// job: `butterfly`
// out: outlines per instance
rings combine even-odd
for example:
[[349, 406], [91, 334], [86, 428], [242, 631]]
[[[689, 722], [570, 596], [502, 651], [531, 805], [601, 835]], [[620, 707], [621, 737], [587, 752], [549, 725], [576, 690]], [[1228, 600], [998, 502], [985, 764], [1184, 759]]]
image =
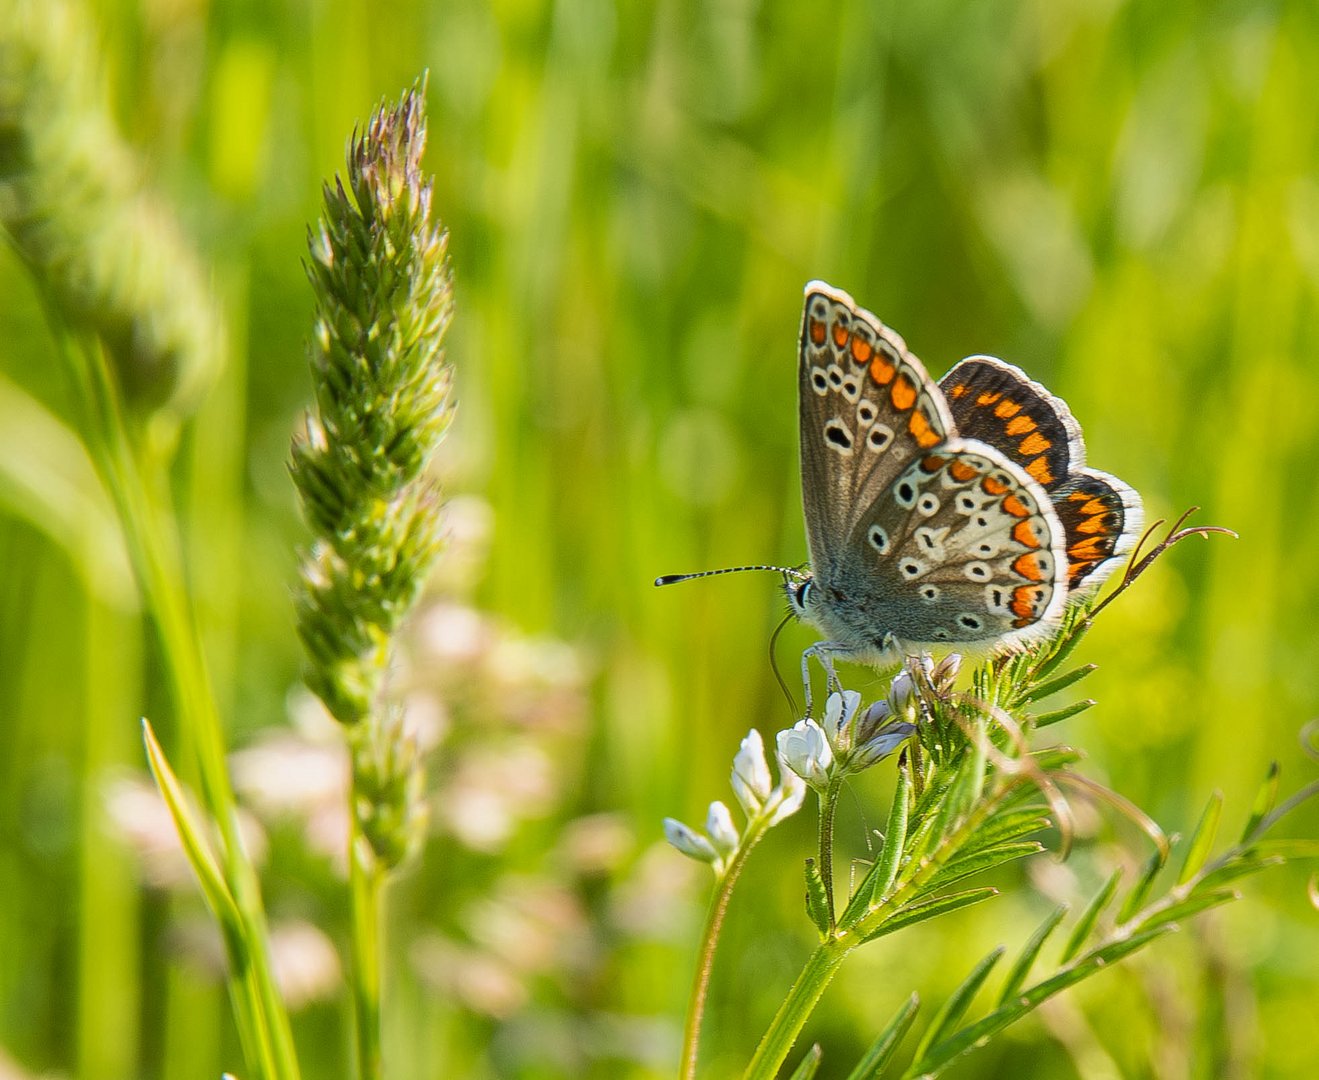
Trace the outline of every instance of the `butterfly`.
[[[810, 572], [781, 569], [792, 612], [824, 635], [802, 658], [805, 683], [810, 655], [820, 660], [832, 678], [834, 659], [881, 665], [939, 647], [1008, 648], [1044, 637], [1057, 627], [1067, 603], [1101, 584], [1132, 546], [1141, 527], [1142, 507], [1138, 492], [1114, 476], [1086, 466], [1081, 430], [1065, 402], [1009, 364], [990, 356], [972, 356], [958, 363], [936, 384], [899, 335], [842, 291], [816, 280], [806, 286], [798, 359], [801, 473]], [[659, 584], [699, 575], [670, 575]]]

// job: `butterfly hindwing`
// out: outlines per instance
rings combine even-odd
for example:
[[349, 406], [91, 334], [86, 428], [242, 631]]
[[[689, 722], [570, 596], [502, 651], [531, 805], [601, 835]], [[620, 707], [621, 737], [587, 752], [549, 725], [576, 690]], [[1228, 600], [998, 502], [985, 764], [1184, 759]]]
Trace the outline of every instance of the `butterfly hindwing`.
[[918, 359], [911, 355], [901, 337], [864, 309], [858, 308], [849, 295], [817, 281], [806, 286], [799, 352], [799, 387], [803, 492], [812, 565], [818, 567], [838, 557], [839, 549], [859, 517], [910, 461], [942, 442], [954, 429], [943, 397]]
[[1077, 471], [1050, 492], [1054, 508], [1064, 530], [1068, 563], [1068, 588], [1073, 592], [1098, 586], [1106, 579], [1132, 547], [1143, 523], [1141, 498], [1133, 489], [1115, 477], [1097, 470], [1086, 468]]
[[1046, 493], [1021, 468], [987, 444], [953, 437], [908, 465], [856, 525], [846, 547], [849, 557], [835, 576], [836, 587], [846, 595], [854, 595], [867, 620], [884, 625], [905, 648], [951, 642], [979, 643], [1025, 639], [1053, 626], [1065, 602], [1067, 565], [1063, 535]]

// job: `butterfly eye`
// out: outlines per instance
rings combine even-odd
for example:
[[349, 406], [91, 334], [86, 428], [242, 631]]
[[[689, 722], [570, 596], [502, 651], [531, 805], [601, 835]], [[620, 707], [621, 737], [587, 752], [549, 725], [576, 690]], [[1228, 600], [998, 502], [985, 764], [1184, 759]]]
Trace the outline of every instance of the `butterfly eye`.
[[799, 608], [804, 609], [808, 606], [811, 597], [814, 591], [814, 581], [809, 579], [800, 584], [797, 588], [795, 594], [795, 602]]

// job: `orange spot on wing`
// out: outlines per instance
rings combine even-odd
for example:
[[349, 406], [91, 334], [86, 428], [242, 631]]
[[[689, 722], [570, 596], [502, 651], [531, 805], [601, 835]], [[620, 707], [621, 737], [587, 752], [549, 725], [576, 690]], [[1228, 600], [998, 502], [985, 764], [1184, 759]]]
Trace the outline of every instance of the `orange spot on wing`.
[[954, 480], [960, 483], [965, 483], [969, 481], [977, 475], [979, 471], [968, 463], [962, 460], [955, 460], [948, 470]]
[[986, 476], [981, 482], [982, 489], [988, 494], [992, 496], [996, 496], [1001, 495], [1008, 491], [1008, 484], [999, 480], [992, 476]]
[[[1016, 416], [1020, 411], [1023, 406], [1019, 403], [1009, 399], [1001, 401], [996, 407], [994, 411], [996, 416], [1003, 419], [1007, 419]], [[1010, 427], [1009, 428], [1009, 433], [1013, 433]], [[1035, 426], [1032, 421], [1031, 427]]]
[[949, 396], [955, 399], [958, 399], [965, 395], [968, 391], [968, 387], [963, 383], [959, 383], [950, 390]]
[[1102, 533], [1107, 532], [1107, 527], [1104, 519], [1106, 515], [1100, 514], [1085, 519], [1075, 526], [1075, 531], [1079, 533], [1088, 534]]
[[847, 327], [840, 322], [836, 324], [833, 329], [833, 336], [834, 342], [838, 349], [843, 350], [847, 345], [850, 335]]
[[[940, 437], [921, 410], [914, 410], [909, 419], [909, 431], [922, 449], [927, 449], [939, 443]], [[941, 468], [944, 459], [939, 459]]]
[[1054, 477], [1044, 456], [1038, 456], [1026, 466], [1026, 472], [1045, 487], [1054, 481]]
[[890, 395], [893, 406], [900, 411], [906, 411], [914, 405], [917, 395], [916, 387], [905, 375], [899, 374], [890, 389]]
[[863, 364], [867, 364], [872, 356], [873, 350], [871, 343], [860, 336], [857, 335], [852, 337], [851, 348], [851, 352], [854, 359], [857, 363]]
[[1036, 535], [1030, 520], [1020, 520], [1013, 528], [1012, 533], [1014, 540], [1022, 545], [1033, 549], [1041, 546], [1040, 541]]
[[1089, 500], [1081, 509], [1081, 513], [1088, 517], [1105, 514], [1108, 508], [1101, 498], [1096, 497]]
[[1022, 518], [1030, 517], [1030, 512], [1016, 494], [1009, 494], [1003, 500], [1001, 504], [1004, 510], [1009, 514], [1015, 517]]
[[[1010, 436], [1018, 436], [1035, 430], [1037, 425], [1033, 419], [1025, 415], [1018, 415], [1011, 418], [1005, 427], [1005, 432]], [[1005, 402], [995, 410], [997, 415], [1004, 416], [1003, 408], [1011, 403]], [[1021, 407], [1013, 404], [1014, 411]]]
[[809, 323], [808, 334], [814, 345], [821, 346], [825, 344], [827, 336], [827, 330], [825, 325], [821, 320], [811, 319]]
[[1052, 442], [1037, 431], [1027, 436], [1018, 446], [1019, 452], [1024, 456], [1028, 456], [1042, 453], [1051, 447]]
[[886, 358], [882, 352], [877, 351], [869, 369], [870, 375], [874, 382], [880, 385], [886, 385], [893, 379], [895, 372], [895, 365]]
[[1036, 585], [1023, 585], [1016, 587], [1013, 591], [1010, 609], [1019, 619], [1018, 626], [1026, 625], [1036, 620], [1035, 605], [1043, 594], [1043, 589]]
[[1038, 555], [1034, 552], [1028, 552], [1018, 557], [1012, 564], [1015, 572], [1033, 582], [1043, 581], [1043, 573], [1039, 564]]
[[976, 406], [988, 406], [999, 400], [1001, 393], [985, 391], [978, 396], [976, 402]]
[[[937, 455], [928, 455], [922, 460], [921, 464], [922, 470], [928, 473], [933, 474], [937, 472], [944, 467], [948, 460], [947, 458]], [[913, 419], [921, 414], [918, 413], [913, 415]]]
[[1072, 560], [1094, 561], [1106, 558], [1108, 554], [1104, 547], [1106, 537], [1100, 536], [1094, 536], [1073, 544], [1068, 549], [1068, 554]]

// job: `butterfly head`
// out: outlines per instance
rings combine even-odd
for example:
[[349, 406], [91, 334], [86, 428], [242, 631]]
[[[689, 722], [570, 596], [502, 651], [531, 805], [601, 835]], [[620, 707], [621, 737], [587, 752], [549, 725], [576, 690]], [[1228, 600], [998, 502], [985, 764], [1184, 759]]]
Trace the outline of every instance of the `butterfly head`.
[[785, 571], [784, 578], [784, 588], [793, 616], [808, 622], [814, 622], [813, 613], [819, 597], [819, 587], [812, 576], [789, 576]]

